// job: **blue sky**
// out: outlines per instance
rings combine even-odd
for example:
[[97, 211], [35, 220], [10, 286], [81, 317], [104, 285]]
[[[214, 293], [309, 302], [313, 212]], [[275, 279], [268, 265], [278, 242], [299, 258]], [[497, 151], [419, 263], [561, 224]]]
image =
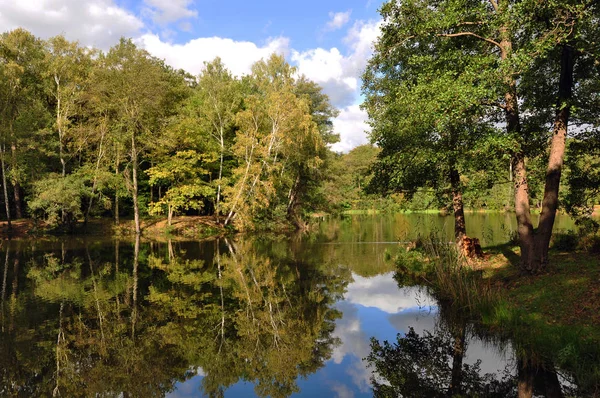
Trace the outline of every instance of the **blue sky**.
[[62, 33], [69, 39], [107, 50], [122, 36], [133, 38], [137, 44], [173, 66], [196, 74], [200, 72], [204, 61], [220, 56], [231, 71], [238, 76], [247, 73], [252, 63], [275, 52], [281, 53], [304, 74], [321, 85], [341, 112], [333, 124], [343, 140], [333, 148], [339, 151], [347, 151], [356, 146], [367, 142], [365, 114], [360, 108], [360, 76], [371, 53], [371, 43], [378, 35], [380, 23], [377, 11], [383, 0], [330, 0], [326, 1], [308, 0], [300, 3], [286, 1], [194, 0], [0, 0], [0, 31], [6, 31], [20, 26], [45, 39]]

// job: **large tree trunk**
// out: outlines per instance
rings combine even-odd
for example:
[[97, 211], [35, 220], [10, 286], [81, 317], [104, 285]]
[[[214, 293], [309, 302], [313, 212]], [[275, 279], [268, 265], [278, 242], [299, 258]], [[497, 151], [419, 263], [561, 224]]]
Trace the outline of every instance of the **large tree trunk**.
[[521, 270], [531, 271], [531, 261], [534, 249], [534, 236], [533, 225], [531, 219], [528, 190], [527, 175], [525, 165], [525, 160], [523, 154], [518, 153], [513, 156], [514, 183], [515, 197], [515, 210], [517, 222], [517, 228], [521, 253]]
[[535, 241], [535, 256], [531, 267], [534, 271], [545, 267], [548, 262], [548, 250], [558, 205], [558, 196], [566, 143], [567, 130], [571, 107], [570, 101], [572, 96], [573, 82], [574, 49], [568, 45], [563, 45], [561, 59], [561, 67], [556, 118], [554, 122], [552, 139], [546, 177], [544, 194], [539, 224]]
[[136, 235], [139, 235], [141, 233], [139, 212], [138, 195], [138, 191], [137, 170], [138, 166], [137, 151], [135, 143], [135, 135], [132, 135], [131, 144], [132, 171], [133, 193], [134, 217]]
[[452, 199], [455, 225], [454, 230], [455, 238], [457, 242], [460, 242], [465, 235], [466, 237], [466, 227], [464, 211], [462, 191], [460, 185], [460, 175], [458, 171], [453, 167], [450, 172], [450, 178], [452, 194]]
[[7, 186], [6, 170], [5, 159], [5, 144], [0, 149], [0, 157], [2, 176], [3, 191], [5, 203], [5, 207], [8, 227], [10, 230], [12, 227], [11, 222], [11, 218], [9, 200]]
[[[530, 211], [527, 176], [525, 162], [525, 156], [520, 148], [512, 157], [512, 164], [514, 175], [514, 186], [515, 208], [521, 253], [521, 265], [522, 269], [529, 269], [534, 247], [534, 234]], [[520, 116], [518, 106], [517, 88], [515, 77], [511, 75], [507, 75], [505, 81], [507, 88], [505, 95], [505, 114], [507, 133], [518, 140], [522, 140], [521, 131]], [[501, 58], [504, 62], [512, 52], [512, 42], [507, 28], [502, 28], [500, 32], [502, 36], [501, 44]]]

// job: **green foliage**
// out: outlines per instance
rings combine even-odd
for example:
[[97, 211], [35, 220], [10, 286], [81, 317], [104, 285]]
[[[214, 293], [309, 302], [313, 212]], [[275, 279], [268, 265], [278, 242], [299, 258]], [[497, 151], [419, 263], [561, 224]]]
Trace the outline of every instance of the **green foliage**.
[[[167, 213], [169, 220], [176, 214], [216, 215], [218, 221], [245, 229], [260, 228], [260, 223], [277, 227], [303, 224], [302, 220], [310, 211], [325, 207], [326, 198], [320, 188], [329, 154], [327, 145], [337, 141], [332, 122], [337, 112], [319, 86], [297, 73], [283, 58], [275, 55], [254, 65], [250, 76], [235, 78], [219, 58], [207, 63], [198, 77], [171, 68], [125, 38], [106, 52], [83, 47], [60, 36], [42, 41], [21, 28], [0, 36], [0, 154], [3, 161], [2, 171], [6, 217], [24, 207], [23, 198], [31, 198], [28, 208], [30, 215], [45, 219], [52, 224], [71, 223], [76, 219], [98, 215], [135, 213], [136, 221], [146, 211], [153, 215]], [[55, 173], [66, 179], [62, 182], [54, 178]]]
[[29, 207], [32, 214], [37, 218], [43, 220], [51, 226], [72, 226], [77, 220], [83, 216], [82, 207], [82, 202], [84, 198], [89, 196], [90, 192], [80, 175], [73, 174], [65, 177], [57, 175], [50, 175], [43, 179], [36, 182], [33, 187], [33, 193], [29, 203]]
[[157, 201], [150, 203], [150, 214], [160, 214], [164, 213], [165, 209], [169, 212], [169, 219], [174, 212], [192, 209], [198, 210], [202, 208], [204, 203], [203, 200], [214, 195], [214, 189], [201, 179], [208, 172], [200, 166], [204, 163], [205, 156], [199, 154], [192, 150], [188, 151], [179, 151], [173, 156], [156, 166], [150, 168], [146, 172], [149, 176], [149, 182], [150, 186], [155, 186], [159, 185], [167, 188], [167, 190], [164, 196]]

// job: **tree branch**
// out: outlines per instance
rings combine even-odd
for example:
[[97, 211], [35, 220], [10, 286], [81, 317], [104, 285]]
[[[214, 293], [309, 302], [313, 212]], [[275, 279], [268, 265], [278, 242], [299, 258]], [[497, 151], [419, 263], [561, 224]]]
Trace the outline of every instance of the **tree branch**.
[[498, 4], [496, 0], [489, 0], [492, 6], [497, 13], [498, 10]]
[[472, 36], [478, 38], [478, 39], [492, 44], [501, 49], [502, 49], [502, 46], [497, 42], [491, 39], [486, 38], [472, 32], [457, 32], [459, 33], [439, 34], [438, 35], [438, 36], [443, 37], [449, 37], [468, 36]]

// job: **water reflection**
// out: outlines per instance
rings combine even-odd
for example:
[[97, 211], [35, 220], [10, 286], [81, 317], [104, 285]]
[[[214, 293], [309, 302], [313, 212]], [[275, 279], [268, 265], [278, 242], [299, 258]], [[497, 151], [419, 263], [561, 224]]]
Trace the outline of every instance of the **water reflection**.
[[[316, 257], [312, 263], [295, 259], [294, 253], [258, 250], [252, 241], [226, 241], [215, 243], [214, 261], [210, 263], [189, 257], [184, 249], [168, 244], [166, 249], [135, 241], [133, 247], [115, 242], [112, 256], [107, 255], [107, 246], [88, 244], [80, 250], [35, 250], [31, 247], [5, 251], [2, 296], [2, 395], [21, 396], [163, 396], [175, 388], [176, 383], [201, 374], [203, 393], [208, 396], [222, 396], [227, 388], [241, 380], [252, 383], [257, 396], [284, 397], [299, 391], [297, 380], [315, 372], [328, 360], [339, 341], [333, 334], [335, 323], [342, 313], [333, 305], [340, 300], [351, 277], [349, 270], [326, 266]], [[26, 263], [24, 272], [18, 269], [20, 263]]]
[[[351, 219], [324, 222], [318, 232], [309, 236], [277, 237], [240, 237], [207, 242], [181, 242], [99, 241], [80, 239], [61, 241], [3, 242], [0, 252], [1, 293], [0, 298], [0, 396], [120, 396], [124, 397], [271, 396], [310, 396], [369, 397], [384, 384], [385, 372], [371, 380], [372, 370], [364, 359], [372, 353], [371, 336], [379, 342], [412, 335], [409, 326], [414, 327], [414, 345], [428, 333], [444, 332], [437, 340], [450, 350], [464, 340], [461, 366], [452, 367], [454, 350], [446, 358], [445, 378], [438, 377], [440, 393], [448, 393], [453, 376], [452, 369], [470, 369], [460, 377], [473, 385], [491, 384], [484, 374], [489, 373], [501, 384], [505, 365], [511, 365], [510, 382], [514, 392], [520, 376], [538, 394], [541, 390], [538, 374], [551, 380], [552, 367], [530, 355], [513, 356], [513, 347], [507, 342], [491, 343], [468, 326], [457, 329], [442, 325], [443, 315], [435, 302], [418, 287], [399, 287], [393, 277], [394, 266], [391, 256], [398, 247], [396, 240], [405, 226], [381, 217], [364, 220]], [[563, 376], [557, 376], [565, 393]], [[394, 371], [395, 362], [385, 365]]]

